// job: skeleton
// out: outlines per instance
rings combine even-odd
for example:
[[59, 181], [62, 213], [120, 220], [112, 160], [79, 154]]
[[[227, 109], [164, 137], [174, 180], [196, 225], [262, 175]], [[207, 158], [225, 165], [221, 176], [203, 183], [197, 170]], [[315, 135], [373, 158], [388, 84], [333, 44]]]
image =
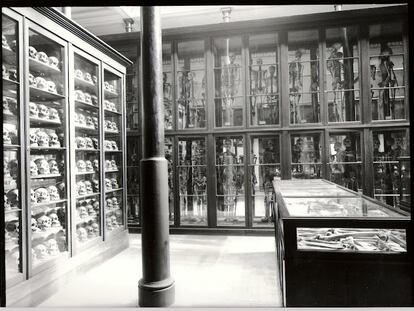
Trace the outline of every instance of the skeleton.
[[91, 94], [86, 92], [84, 94], [85, 102], [91, 104], [92, 104]]
[[57, 242], [55, 239], [50, 239], [46, 242], [47, 250], [48, 254], [51, 256], [57, 256], [59, 254], [59, 250]]
[[55, 94], [57, 93], [56, 84], [52, 81], [48, 80], [50, 81], [47, 81], [47, 90], [52, 93], [56, 93]]
[[41, 62], [47, 64], [49, 63], [49, 59], [46, 53], [41, 51], [42, 52], [38, 52], [36, 56], [36, 59]]
[[297, 50], [295, 53], [295, 60], [289, 64], [289, 90], [291, 94], [290, 97], [291, 119], [291, 123], [298, 123], [299, 119], [298, 114], [299, 105], [301, 97], [301, 93], [303, 89], [303, 73], [304, 67], [301, 62], [302, 60], [302, 50]]
[[40, 77], [36, 77], [34, 80], [34, 83], [37, 88], [41, 90], [47, 91], [48, 89], [48, 84], [46, 80], [44, 78]]
[[50, 170], [49, 164], [46, 159], [41, 158], [41, 159], [34, 160], [36, 164], [38, 169], [38, 173], [41, 175], [47, 175], [51, 173]]
[[90, 160], [86, 160], [88, 161], [85, 161], [86, 171], [89, 172], [95, 171], [94, 170], [91, 160], [90, 162]]
[[28, 77], [29, 85], [29, 86], [34, 87], [38, 86], [36, 84], [36, 82], [35, 77], [31, 74], [29, 73]]
[[3, 143], [6, 144], [11, 144], [12, 142], [10, 134], [10, 131], [6, 128], [3, 127]]
[[45, 231], [51, 227], [51, 221], [49, 217], [45, 215], [43, 215], [37, 219], [38, 227], [43, 231]]
[[78, 148], [85, 148], [85, 139], [82, 137], [78, 137], [80, 136], [76, 137], [75, 141], [76, 140], [77, 149]]
[[75, 72], [75, 77], [79, 79], [83, 79], [84, 76], [82, 71], [80, 69], [76, 69]]
[[39, 203], [45, 203], [50, 201], [50, 195], [47, 189], [45, 188], [39, 188], [35, 190], [35, 194], [36, 202]]
[[61, 225], [61, 224], [59, 220], [58, 215], [55, 213], [51, 213], [50, 212], [49, 217], [51, 221], [51, 227], [60, 227]]
[[49, 136], [49, 146], [51, 147], [60, 148], [61, 146], [58, 135], [55, 133], [51, 133]]
[[49, 117], [50, 119], [60, 123], [61, 122], [59, 114], [57, 109], [53, 108], [49, 108]]
[[92, 83], [92, 78], [90, 73], [85, 73], [84, 76], [84, 80], [88, 82]]
[[50, 197], [51, 202], [52, 201], [56, 201], [61, 199], [60, 198], [58, 190], [56, 186], [52, 185], [50, 185], [47, 189], [49, 193]]
[[33, 233], [41, 231], [40, 230], [40, 228], [38, 227], [36, 219], [32, 218], [31, 219], [31, 229]]
[[119, 186], [116, 178], [111, 178], [112, 189], [116, 189], [120, 187]]
[[98, 179], [93, 179], [92, 181], [93, 191], [95, 192], [99, 192], [99, 183]]
[[86, 166], [85, 161], [81, 160], [78, 160], [77, 163], [77, 168], [78, 172], [85, 172], [86, 170]]
[[83, 101], [81, 102], [85, 101], [85, 97], [84, 93], [80, 90], [76, 90], [75, 93], [75, 99], [79, 101]]
[[93, 193], [93, 189], [92, 184], [91, 182], [87, 180], [87, 181], [84, 182], [87, 194], [91, 194]]
[[111, 190], [112, 190], [112, 184], [110, 179], [109, 178], [105, 178], [105, 189], [106, 191]]
[[35, 191], [31, 189], [30, 192], [30, 199], [31, 203], [36, 203], [37, 201], [35, 194]]
[[59, 62], [58, 58], [57, 58], [53, 56], [49, 57], [49, 64], [50, 66], [58, 69], [58, 66]]
[[76, 183], [77, 193], [79, 195], [83, 195], [87, 194], [86, 189], [85, 183], [81, 181]]
[[57, 163], [56, 160], [52, 159], [48, 161], [49, 168], [50, 170], [50, 174], [59, 174], [59, 168]]
[[33, 102], [29, 102], [29, 113], [30, 117], [34, 117], [38, 118], [39, 114], [38, 104], [37, 106], [37, 104]]
[[93, 140], [91, 138], [87, 137], [85, 137], [85, 140], [86, 148], [93, 149], [94, 149]]
[[39, 118], [45, 119], [49, 119], [49, 111], [48, 107], [42, 104], [40, 104], [38, 105], [39, 113]]
[[83, 219], [87, 217], [88, 216], [88, 212], [87, 211], [86, 206], [82, 206], [84, 205], [78, 207], [78, 213], [80, 218]]
[[37, 137], [37, 142], [38, 146], [43, 147], [49, 147], [49, 137], [45, 132], [41, 131], [37, 131], [36, 133]]
[[37, 57], [37, 51], [34, 47], [30, 46], [29, 47], [29, 57], [33, 59], [36, 59]]
[[34, 248], [37, 260], [38, 259], [45, 259], [47, 256], [47, 248], [43, 244], [39, 244]]
[[79, 228], [77, 231], [78, 240], [81, 242], [85, 242], [88, 238], [87, 237], [87, 232], [85, 228]]

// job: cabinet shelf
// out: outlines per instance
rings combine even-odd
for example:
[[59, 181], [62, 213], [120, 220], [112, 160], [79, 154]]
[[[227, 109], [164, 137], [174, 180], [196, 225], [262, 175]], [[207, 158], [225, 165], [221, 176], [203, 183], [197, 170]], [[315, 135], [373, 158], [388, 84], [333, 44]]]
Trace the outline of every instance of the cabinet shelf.
[[32, 231], [32, 239], [44, 239], [48, 237], [52, 234], [55, 234], [59, 232], [64, 230], [65, 229], [61, 226], [57, 226], [59, 227], [51, 227], [43, 231], [43, 230], [35, 232]]
[[64, 177], [60, 174], [46, 174], [48, 175], [43, 174], [39, 174], [39, 175], [29, 177], [32, 179], [46, 179], [53, 178]]
[[38, 118], [30, 117], [30, 123], [34, 124], [38, 126], [40, 125], [49, 126], [58, 126], [58, 127], [62, 125], [62, 123], [58, 121], [48, 119], [44, 119]]
[[84, 148], [76, 148], [75, 151], [82, 152], [88, 152], [99, 153], [100, 149]]
[[4, 144], [3, 147], [4, 149], [11, 150], [16, 150], [20, 148], [20, 145], [10, 144]]
[[88, 91], [93, 93], [92, 95], [97, 93], [97, 85], [94, 84], [94, 83], [86, 81], [82, 79], [75, 77], [74, 82], [75, 80], [75, 88], [79, 86], [82, 88], [87, 90]]
[[66, 147], [44, 147], [30, 146], [29, 149], [31, 151], [62, 151], [66, 150]]
[[83, 101], [75, 100], [75, 104], [77, 105], [77, 109], [78, 108], [88, 109], [99, 110], [99, 106], [96, 106], [90, 103], [85, 102]]
[[31, 207], [33, 208], [31, 209], [34, 209], [46, 206], [58, 204], [63, 203], [67, 201], [66, 199], [61, 199], [59, 200], [51, 201], [40, 203], [32, 203]]
[[98, 131], [96, 128], [95, 128], [77, 125], [75, 127], [76, 132], [77, 131], [78, 131], [90, 133], [96, 133], [97, 135]]
[[50, 65], [29, 57], [29, 70], [32, 71], [38, 72], [49, 75], [49, 76], [52, 75], [61, 75], [61, 72], [59, 68], [54, 67], [50, 66]]
[[89, 175], [97, 174], [100, 172], [94, 171], [90, 171], [86, 172], [76, 172], [77, 177], [78, 176]]
[[75, 220], [77, 226], [83, 224], [88, 223], [92, 221], [96, 221], [98, 216], [98, 213], [96, 216], [92, 216], [88, 215], [87, 217], [82, 218], [81, 219], [78, 215]]
[[105, 190], [105, 192], [106, 194], [119, 191], [123, 190], [122, 186], [121, 188], [118, 188], [109, 190]]
[[16, 212], [20, 212], [23, 210], [18, 208], [13, 208], [11, 209], [5, 209], [5, 214], [11, 214]]
[[108, 115], [122, 116], [122, 113], [118, 112], [119, 111], [114, 111], [106, 109], [104, 109], [105, 114]]
[[76, 195], [76, 200], [82, 199], [95, 196], [100, 195], [100, 192], [95, 192], [93, 193], [88, 194], [77, 196]]
[[30, 87], [30, 96], [31, 98], [35, 98], [35, 100], [42, 101], [53, 101], [58, 100], [65, 99], [65, 97], [66, 96], [54, 93], [53, 93], [36, 88], [32, 87]]
[[9, 48], [2, 46], [2, 52], [3, 62], [8, 63], [15, 63], [16, 59], [16, 53], [10, 48]]
[[[19, 85], [19, 82], [8, 79], [3, 78], [3, 87], [7, 88], [10, 87], [15, 87]], [[4, 93], [4, 90], [3, 91]]]
[[122, 150], [105, 150], [105, 153], [122, 153]]
[[105, 173], [115, 173], [120, 171], [117, 169], [115, 170], [105, 170]]
[[114, 92], [111, 92], [107, 90], [105, 90], [104, 93], [105, 99], [109, 99], [118, 98], [119, 94]]

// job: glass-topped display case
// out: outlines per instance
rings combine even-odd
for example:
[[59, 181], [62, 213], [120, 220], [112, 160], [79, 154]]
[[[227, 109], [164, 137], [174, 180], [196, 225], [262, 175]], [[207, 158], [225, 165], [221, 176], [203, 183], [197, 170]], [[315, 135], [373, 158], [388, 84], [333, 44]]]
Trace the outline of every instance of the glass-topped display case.
[[31, 260], [32, 274], [41, 270], [45, 263], [52, 261], [63, 255], [68, 256], [68, 175], [68, 146], [67, 75], [65, 64], [67, 56], [66, 43], [52, 34], [30, 23], [28, 35], [28, 65], [27, 82], [29, 93], [29, 103], [26, 107], [26, 112], [28, 128], [28, 139], [27, 139], [29, 167], [27, 174], [30, 193], [29, 210], [31, 217], [31, 227], [29, 231], [31, 250]]
[[20, 69], [20, 60], [19, 55], [21, 47], [19, 43], [19, 27], [21, 27], [18, 21], [6, 15], [2, 14], [2, 83], [3, 105], [3, 156], [4, 168], [3, 172], [4, 202], [4, 228], [5, 253], [6, 281], [8, 286], [15, 282], [23, 277], [22, 233], [23, 201], [25, 197], [22, 193], [22, 139], [24, 135], [21, 134], [22, 125], [20, 119], [22, 107], [20, 101], [21, 84]]
[[74, 104], [73, 115], [74, 141], [73, 145], [76, 146], [72, 151], [73, 167], [77, 167], [73, 179], [74, 198], [75, 206], [71, 206], [75, 216], [73, 220], [76, 237], [73, 242], [77, 250], [84, 248], [92, 241], [102, 240], [103, 231], [101, 227], [102, 208], [101, 207], [101, 180], [100, 176], [102, 171], [101, 164], [101, 123], [100, 119], [101, 107], [99, 72], [100, 68], [98, 60], [94, 59], [81, 51], [77, 50], [74, 53], [74, 66], [73, 70], [74, 76], [73, 84]]

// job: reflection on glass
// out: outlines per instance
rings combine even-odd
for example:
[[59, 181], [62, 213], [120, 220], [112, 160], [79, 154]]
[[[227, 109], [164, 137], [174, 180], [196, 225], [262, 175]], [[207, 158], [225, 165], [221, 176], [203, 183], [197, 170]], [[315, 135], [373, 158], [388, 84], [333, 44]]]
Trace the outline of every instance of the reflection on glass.
[[173, 80], [172, 76], [171, 55], [171, 43], [167, 43], [162, 45], [162, 54], [163, 68], [162, 66], [163, 74], [163, 83], [164, 113], [164, 117], [165, 129], [173, 129], [173, 121], [174, 115], [172, 110], [173, 106], [173, 87], [172, 80]]
[[133, 224], [138, 225], [140, 221], [139, 196], [139, 142], [138, 137], [128, 136], [127, 139], [127, 189], [128, 193], [127, 194], [128, 198], [127, 202], [127, 206], [128, 224]]
[[174, 186], [173, 155], [173, 138], [169, 137], [165, 137], [164, 143], [165, 143], [164, 149], [165, 155], [165, 157], [168, 163], [168, 181], [169, 193], [168, 197], [169, 207], [169, 219], [170, 225], [174, 225]]
[[353, 252], [397, 253], [403, 253], [407, 252], [406, 232], [404, 229], [383, 229], [361, 228], [297, 228], [297, 250], [307, 250]]
[[202, 128], [206, 126], [205, 98], [206, 94], [205, 68], [204, 49], [204, 41], [191, 41], [189, 42], [182, 42], [178, 43], [178, 52], [177, 89], [177, 97], [179, 117], [178, 122], [178, 128]]
[[332, 28], [326, 30], [326, 48], [327, 52], [326, 69], [326, 82], [328, 102], [328, 118], [329, 122], [335, 122], [358, 121], [360, 117], [359, 92], [359, 76], [359, 63], [358, 40], [358, 34], [357, 27], [344, 27], [342, 28]]
[[404, 48], [402, 38], [402, 26], [400, 22], [383, 24], [371, 25], [369, 29], [369, 33], [370, 39], [369, 44], [370, 66], [371, 99], [373, 114], [373, 120], [380, 120], [405, 119], [405, 109], [404, 52]]
[[350, 132], [346, 133], [330, 134], [329, 139], [329, 149], [330, 163], [329, 167], [330, 173], [330, 179], [331, 181], [355, 191], [362, 191], [362, 172], [361, 151], [360, 132]]
[[178, 143], [179, 163], [178, 167], [180, 198], [180, 220], [182, 225], [207, 225], [207, 178], [206, 155], [206, 143], [204, 138], [181, 138]]
[[249, 69], [250, 91], [251, 125], [279, 124], [279, 108], [278, 85], [278, 70], [277, 35], [271, 34], [249, 36], [250, 65]]
[[217, 221], [218, 225], [244, 225], [245, 221], [244, 179], [244, 161], [245, 157], [244, 146], [242, 137], [216, 137], [216, 161], [217, 195]]
[[241, 52], [241, 37], [234, 37], [232, 38], [224, 38], [214, 39], [213, 47], [215, 64], [214, 70], [215, 90], [215, 109], [216, 127], [242, 126], [243, 122], [243, 97], [241, 78], [242, 71]]
[[249, 177], [252, 189], [253, 203], [252, 209], [253, 211], [253, 226], [270, 225], [271, 219], [271, 205], [273, 189], [273, 180], [280, 177], [280, 151], [279, 136], [264, 136], [252, 138], [251, 144], [252, 152], [250, 159], [250, 172]]
[[288, 33], [288, 46], [289, 68], [289, 90], [290, 112], [290, 124], [311, 123], [315, 123], [320, 122], [320, 106], [319, 83], [319, 59], [318, 34], [318, 30], [307, 30], [305, 31], [296, 31]]
[[409, 136], [407, 130], [393, 130], [385, 131], [381, 130], [379, 131], [373, 131], [373, 144], [374, 197], [379, 200], [391, 206], [397, 206], [400, 202], [399, 195], [403, 188], [407, 188], [408, 185], [404, 176], [409, 175], [409, 165], [400, 160], [410, 156]]
[[304, 179], [315, 178], [321, 178], [321, 147], [320, 134], [292, 134], [291, 137], [292, 173], [292, 178]]

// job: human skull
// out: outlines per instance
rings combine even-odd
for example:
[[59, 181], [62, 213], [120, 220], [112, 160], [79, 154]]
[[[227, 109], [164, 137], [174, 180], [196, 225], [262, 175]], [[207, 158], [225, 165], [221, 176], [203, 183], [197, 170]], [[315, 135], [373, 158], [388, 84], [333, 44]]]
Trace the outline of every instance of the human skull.
[[88, 215], [88, 213], [86, 207], [83, 205], [82, 205], [78, 207], [78, 213], [80, 218], [83, 219], [87, 217]]
[[6, 144], [11, 144], [12, 142], [10, 134], [10, 131], [6, 128], [3, 127], [3, 143]]
[[98, 129], [99, 125], [98, 118], [96, 117], [92, 117], [93, 124], [95, 129]]
[[110, 106], [109, 106], [111, 111], [117, 112], [116, 106], [114, 102], [110, 102]]
[[110, 170], [112, 169], [111, 161], [109, 160], [105, 160], [105, 169]]
[[112, 231], [114, 228], [113, 229], [113, 224], [111, 219], [112, 218], [108, 217], [106, 219], [106, 227], [108, 231]]
[[76, 137], [76, 142], [77, 148], [85, 148], [86, 144], [85, 146], [85, 139], [82, 137]]
[[81, 181], [76, 183], [77, 193], [79, 195], [83, 195], [87, 194], [86, 189], [85, 183]]
[[112, 150], [112, 142], [108, 140], [106, 140], [104, 141], [105, 149], [106, 150]]
[[36, 219], [32, 218], [31, 219], [31, 228], [32, 232], [39, 232], [40, 230], [37, 224], [37, 223]]
[[111, 160], [111, 166], [113, 170], [117, 170], [118, 168], [115, 160]]
[[4, 209], [7, 210], [11, 210], [11, 205], [7, 198], [7, 196], [8, 195], [4, 194]]
[[85, 228], [79, 228], [77, 231], [78, 241], [83, 242], [84, 242], [88, 239], [87, 236], [87, 232]]
[[93, 226], [88, 226], [85, 228], [87, 232], [87, 237], [90, 239], [96, 236], [95, 235], [93, 228], [91, 227]]
[[118, 128], [116, 122], [112, 122], [112, 130], [118, 132]]
[[40, 159], [35, 160], [35, 161], [36, 164], [38, 169], [38, 173], [41, 175], [47, 175], [51, 173], [50, 170], [49, 164], [47, 160], [42, 158]]
[[86, 92], [84, 94], [85, 102], [91, 104], [92, 104], [91, 94]]
[[111, 140], [112, 150], [118, 150], [118, 147], [116, 141], [112, 141]]
[[85, 115], [84, 115], [80, 113], [79, 114], [79, 122], [78, 120], [79, 125], [85, 126], [86, 124], [86, 120]]
[[45, 203], [50, 201], [50, 196], [48, 190], [45, 188], [39, 188], [35, 190], [35, 195], [37, 204], [38, 203]]
[[105, 120], [104, 129], [107, 130], [112, 130], [112, 122], [109, 120]]
[[39, 227], [42, 231], [46, 231], [49, 228], [51, 227], [51, 221], [49, 217], [45, 215], [42, 216], [37, 219], [38, 228]]
[[48, 89], [48, 84], [46, 80], [44, 78], [40, 77], [36, 77], [34, 80], [34, 83], [37, 88], [41, 90], [47, 91]]
[[49, 108], [49, 117], [50, 119], [55, 121], [60, 122], [60, 117], [57, 109], [53, 108]]
[[39, 106], [38, 104], [39, 113], [39, 117], [43, 119], [49, 119], [49, 111], [48, 107], [42, 104], [40, 104]]
[[89, 172], [95, 171], [94, 170], [91, 160], [90, 162], [90, 160], [86, 160], [88, 161], [85, 161], [86, 171]]
[[87, 204], [88, 215], [92, 217], [96, 217], [97, 215], [97, 214], [93, 206], [94, 205], [89, 204], [88, 206]]
[[84, 76], [82, 71], [80, 69], [76, 69], [75, 72], [75, 77], [79, 79], [83, 79]]
[[87, 137], [85, 137], [85, 144], [86, 148], [92, 149], [94, 148], [93, 144], [93, 140], [91, 138]]
[[8, 48], [9, 48], [9, 45], [5, 36], [2, 34], [2, 46]]
[[113, 208], [119, 208], [119, 203], [116, 197], [114, 197], [111, 199], [112, 201]]
[[97, 84], [98, 81], [97, 76], [93, 75], [92, 76], [92, 80], [94, 84]]
[[30, 46], [29, 47], [29, 57], [33, 59], [36, 59], [37, 57], [37, 51], [34, 47]]
[[2, 68], [2, 76], [4, 79], [8, 79], [8, 71], [5, 65], [3, 63]]
[[50, 256], [57, 256], [59, 254], [59, 250], [57, 242], [55, 239], [49, 239], [46, 243], [47, 251]]
[[38, 138], [36, 133], [32, 132], [29, 133], [29, 138], [30, 146], [38, 146]]
[[93, 105], [97, 106], [98, 104], [98, 97], [94, 95], [91, 95], [91, 100]]
[[37, 201], [35, 193], [35, 191], [31, 189], [30, 192], [30, 197], [31, 203], [36, 203]]
[[39, 115], [39, 111], [38, 106], [37, 104], [33, 102], [29, 102], [29, 113], [30, 117], [36, 117], [36, 119]]
[[77, 163], [77, 171], [80, 172], [85, 172], [86, 170], [86, 166], [85, 161], [81, 160], [78, 160]]
[[34, 248], [37, 260], [38, 259], [45, 259], [47, 256], [47, 248], [43, 244], [39, 244]]
[[108, 209], [112, 209], [113, 207], [112, 199], [111, 198], [107, 198], [106, 201], [106, 208]]
[[99, 225], [96, 223], [94, 223], [91, 225], [94, 231], [95, 235], [98, 235], [99, 233]]
[[95, 192], [99, 192], [99, 183], [98, 179], [93, 179], [92, 181], [93, 191]]
[[58, 68], [59, 61], [58, 58], [54, 57], [55, 56], [50, 56], [49, 59], [49, 64], [51, 67]]
[[63, 182], [59, 182], [61, 183], [56, 184], [56, 186], [58, 190], [61, 197], [65, 197], [65, 183]]
[[61, 199], [60, 198], [58, 190], [56, 186], [52, 185], [50, 185], [47, 189], [49, 193], [50, 197], [51, 202], [52, 201], [56, 201]]
[[51, 133], [49, 136], [49, 146], [52, 147], [61, 147], [61, 146], [58, 135], [55, 133]]
[[38, 60], [43, 63], [47, 64], [49, 63], [49, 59], [46, 53], [41, 51], [37, 53], [37, 58], [36, 56], [37, 60]]
[[11, 113], [9, 105], [8, 98], [4, 96], [3, 97], [3, 113], [9, 114]]
[[118, 227], [118, 223], [116, 218], [117, 217], [113, 215], [113, 216], [110, 217], [114, 228], [117, 228]]
[[116, 189], [119, 188], [118, 183], [116, 178], [111, 178], [112, 189]]
[[84, 93], [80, 90], [76, 90], [75, 93], [75, 99], [79, 101], [85, 101], [85, 97]]
[[56, 93], [55, 94], [57, 93], [56, 84], [54, 82], [49, 80], [48, 82], [47, 80], [47, 84], [48, 88], [47, 90], [52, 93]]
[[18, 189], [13, 189], [9, 191], [8, 191], [6, 195], [8, 203], [12, 206], [10, 207], [18, 207], [19, 200], [19, 196]]
[[109, 82], [105, 81], [104, 84], [104, 89], [109, 91], [110, 90], [110, 86]]
[[9, 73], [8, 78], [13, 81], [17, 81], [17, 70], [15, 69], [9, 69]]
[[91, 116], [86, 116], [86, 123], [87, 127], [95, 128], [94, 123]]
[[100, 204], [98, 200], [94, 200], [92, 205], [93, 205], [94, 210], [97, 212], [100, 210]]
[[91, 194], [93, 193], [93, 189], [92, 184], [89, 180], [87, 180], [84, 182], [87, 194]]
[[84, 80], [88, 82], [93, 83], [92, 78], [90, 73], [85, 73], [84, 76]]
[[49, 147], [49, 135], [42, 131], [38, 131], [37, 133], [36, 131], [37, 138], [37, 142], [38, 146], [43, 147]]
[[113, 93], [117, 93], [116, 92], [113, 85], [111, 84], [109, 84], [109, 91]]
[[57, 163], [56, 160], [52, 159], [48, 161], [48, 163], [51, 175], [52, 174], [59, 174], [59, 168]]
[[36, 87], [36, 83], [35, 78], [32, 74], [29, 73], [28, 77], [29, 85], [29, 86], [34, 87]]
[[109, 178], [105, 178], [105, 190], [112, 190], [112, 184], [110, 179]]
[[97, 138], [92, 138], [93, 146], [95, 149], [99, 149], [99, 142]]
[[104, 105], [105, 109], [110, 110], [110, 101], [109, 100], [105, 100], [104, 103]]
[[93, 164], [93, 168], [95, 171], [99, 171], [99, 161], [96, 159], [94, 159], [92, 163]]

